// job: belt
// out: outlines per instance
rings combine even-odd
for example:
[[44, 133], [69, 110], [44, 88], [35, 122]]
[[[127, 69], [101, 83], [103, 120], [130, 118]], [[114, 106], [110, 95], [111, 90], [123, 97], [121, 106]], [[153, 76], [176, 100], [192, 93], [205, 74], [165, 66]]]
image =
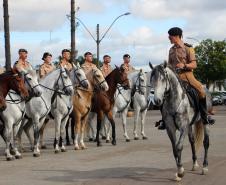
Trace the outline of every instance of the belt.
[[181, 74], [187, 72], [192, 72], [192, 70], [191, 69], [183, 68], [176, 68], [176, 72], [177, 74]]

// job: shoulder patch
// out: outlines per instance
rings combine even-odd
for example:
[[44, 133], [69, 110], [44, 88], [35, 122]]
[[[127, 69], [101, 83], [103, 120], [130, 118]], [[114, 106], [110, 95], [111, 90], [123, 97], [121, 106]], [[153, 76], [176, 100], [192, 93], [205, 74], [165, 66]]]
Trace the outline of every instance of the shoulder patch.
[[188, 47], [192, 47], [192, 45], [187, 43], [184, 43], [184, 45]]

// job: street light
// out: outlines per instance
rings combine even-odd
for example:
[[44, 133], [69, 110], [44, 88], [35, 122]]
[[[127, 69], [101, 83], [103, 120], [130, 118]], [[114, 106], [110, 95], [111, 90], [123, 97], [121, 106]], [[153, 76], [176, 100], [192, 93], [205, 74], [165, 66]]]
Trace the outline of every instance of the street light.
[[105, 32], [101, 38], [100, 37], [99, 28], [99, 24], [97, 24], [96, 31], [97, 36], [95, 40], [95, 38], [92, 33], [91, 33], [87, 27], [81, 20], [82, 19], [80, 19], [76, 17], [77, 20], [82, 24], [85, 29], [93, 39], [96, 43], [97, 49], [97, 59], [98, 69], [99, 67], [99, 46], [101, 42], [109, 31], [113, 25], [120, 17], [129, 15], [132, 13], [128, 12], [123, 14], [122, 14], [115, 18], [114, 20]]

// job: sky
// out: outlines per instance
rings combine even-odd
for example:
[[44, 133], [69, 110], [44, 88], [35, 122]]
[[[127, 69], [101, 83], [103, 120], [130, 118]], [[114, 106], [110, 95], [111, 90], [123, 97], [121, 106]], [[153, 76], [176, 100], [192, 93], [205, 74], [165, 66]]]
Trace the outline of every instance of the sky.
[[[154, 64], [161, 63], [168, 58], [168, 51], [171, 45], [168, 39], [168, 35], [167, 31], [172, 27], [181, 27], [183, 30], [183, 37], [184, 41], [194, 45], [204, 39], [210, 38], [214, 40], [221, 40], [226, 39], [226, 1], [222, 0], [216, 0], [212, 1], [208, 0], [182, 0], [178, 1], [172, 0], [75, 0], [78, 11], [76, 11], [76, 15], [86, 26], [96, 39], [96, 25], [100, 24], [100, 37], [102, 37], [115, 18], [127, 12], [132, 14], [120, 17], [113, 25], [100, 44], [100, 58], [102, 59], [103, 55], [107, 54], [112, 57], [112, 64], [118, 65], [122, 63], [122, 56], [126, 53], [130, 54], [131, 58], [131, 64], [136, 67], [147, 65], [150, 60]], [[70, 14], [70, 0], [9, 0], [10, 30], [12, 65], [17, 59], [18, 55], [17, 53], [19, 48], [26, 48], [29, 53], [29, 61], [33, 66], [43, 63], [41, 59], [44, 52], [48, 51], [53, 54], [53, 59], [56, 61], [63, 48], [70, 48], [70, 22], [66, 15]], [[96, 43], [80, 22], [76, 29], [76, 48], [78, 51], [78, 56], [83, 55], [87, 50], [96, 55]], [[1, 21], [0, 22], [0, 64], [2, 67], [5, 63], [3, 21], [3, 10], [1, 7], [0, 12]]]

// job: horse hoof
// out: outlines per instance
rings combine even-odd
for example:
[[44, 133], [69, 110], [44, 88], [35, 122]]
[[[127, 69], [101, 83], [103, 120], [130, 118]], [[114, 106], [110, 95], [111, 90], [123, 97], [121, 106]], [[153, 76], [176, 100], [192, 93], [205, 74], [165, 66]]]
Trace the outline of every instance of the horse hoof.
[[103, 145], [99, 142], [97, 142], [97, 147], [101, 147]]
[[14, 150], [10, 150], [10, 154], [13, 155], [15, 155], [16, 154]]
[[94, 141], [93, 138], [89, 138], [89, 142], [93, 142]]
[[206, 167], [205, 166], [202, 170], [202, 175], [206, 175], [208, 172], [208, 168]]
[[130, 139], [126, 139], [126, 142], [130, 142]]
[[67, 151], [64, 147], [63, 149], [62, 147], [61, 152], [67, 152]]
[[56, 155], [57, 154], [61, 151], [59, 150], [56, 150], [54, 151]]
[[14, 157], [12, 156], [10, 157], [6, 157], [7, 161], [13, 161], [14, 159]]
[[177, 172], [175, 175], [175, 181], [179, 182], [180, 180], [181, 182], [182, 178], [178, 176]]
[[41, 148], [42, 149], [47, 149], [47, 146], [46, 145], [42, 145]]
[[79, 146], [75, 146], [74, 149], [75, 150], [79, 150], [80, 149]]
[[83, 150], [87, 149], [87, 147], [85, 146], [81, 146], [82, 151]]
[[102, 136], [102, 140], [106, 140], [106, 136]]
[[198, 163], [197, 163], [193, 165], [192, 171], [196, 171], [199, 167]]
[[179, 178], [182, 178], [184, 176], [184, 172], [180, 173], [177, 174]]
[[16, 155], [15, 158], [18, 159], [22, 159], [22, 155]]
[[40, 153], [33, 153], [33, 157], [40, 157]]
[[110, 140], [106, 140], [106, 143], [110, 143]]
[[139, 137], [135, 137], [134, 140], [139, 140]]
[[149, 138], [147, 136], [142, 136], [144, 137], [141, 139], [146, 140]]
[[112, 140], [111, 144], [112, 142], [112, 146], [113, 144], [115, 147], [116, 143], [116, 140]]

